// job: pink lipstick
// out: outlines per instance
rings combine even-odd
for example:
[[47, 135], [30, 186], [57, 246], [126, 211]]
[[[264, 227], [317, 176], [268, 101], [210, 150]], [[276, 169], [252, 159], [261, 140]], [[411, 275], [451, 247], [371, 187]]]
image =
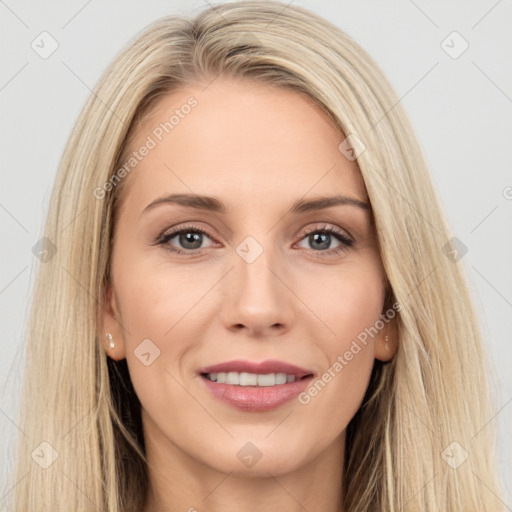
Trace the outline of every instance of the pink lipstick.
[[245, 411], [260, 412], [272, 410], [290, 401], [306, 389], [314, 376], [314, 372], [283, 361], [269, 360], [257, 363], [243, 360], [234, 360], [202, 368], [198, 371], [208, 390], [218, 399], [232, 406]]

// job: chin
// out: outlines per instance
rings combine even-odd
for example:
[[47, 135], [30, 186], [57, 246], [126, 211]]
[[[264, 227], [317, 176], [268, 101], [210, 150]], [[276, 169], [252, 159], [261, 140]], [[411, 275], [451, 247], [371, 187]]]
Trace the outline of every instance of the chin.
[[[275, 476], [286, 474], [295, 471], [307, 462], [308, 446], [311, 440], [306, 444], [305, 440], [297, 444], [286, 441], [286, 436], [276, 437], [271, 440], [272, 434], [266, 439], [249, 436], [239, 436], [223, 446], [219, 446], [216, 452], [203, 462], [218, 471], [244, 477], [268, 477], [269, 473]], [[267, 431], [265, 435], [269, 436]]]

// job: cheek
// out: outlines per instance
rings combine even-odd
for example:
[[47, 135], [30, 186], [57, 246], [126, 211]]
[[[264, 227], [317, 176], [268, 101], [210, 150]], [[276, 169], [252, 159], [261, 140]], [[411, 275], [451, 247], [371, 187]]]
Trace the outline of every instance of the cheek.
[[198, 271], [194, 271], [195, 279], [191, 272], [171, 271], [163, 264], [155, 264], [151, 259], [142, 257], [138, 260], [120, 262], [117, 268], [116, 279], [116, 287], [119, 298], [119, 307], [127, 333], [127, 341], [130, 345], [144, 338], [154, 338], [158, 344], [162, 344], [164, 340], [174, 336], [174, 332], [179, 329], [188, 312], [195, 307], [211, 285], [205, 275], [197, 277]]
[[[320, 426], [325, 429], [326, 438], [334, 437], [347, 425], [359, 408], [369, 383], [374, 360], [375, 331], [371, 330], [382, 312], [383, 288], [382, 271], [375, 254], [368, 254], [368, 258], [359, 259], [357, 265], [348, 265], [322, 277], [316, 274], [315, 284], [308, 282], [308, 304], [327, 327], [318, 327], [316, 338], [311, 334], [323, 356], [325, 362], [321, 373], [301, 397], [299, 401], [309, 410], [308, 415], [317, 419]], [[305, 287], [302, 293], [306, 293]]]
[[[142, 404], [149, 409], [158, 408], [163, 404], [176, 403], [181, 407], [188, 398], [178, 383], [183, 382], [184, 374], [183, 369], [190, 365], [190, 358], [198, 348], [204, 336], [209, 317], [205, 309], [208, 303], [209, 293], [220, 278], [214, 272], [206, 273], [192, 264], [188, 270], [176, 268], [147, 256], [139, 250], [140, 256], [123, 259], [121, 256], [114, 260], [114, 280], [119, 309], [123, 323], [126, 358], [134, 388]], [[119, 250], [118, 255], [131, 252]], [[133, 249], [131, 255], [138, 253]]]
[[[184, 378], [182, 367], [187, 363], [189, 355], [197, 349], [196, 324], [191, 329], [191, 318], [187, 314], [198, 300], [195, 293], [185, 293], [186, 284], [174, 279], [171, 288], [161, 273], [154, 268], [149, 276], [139, 267], [140, 275], [130, 274], [130, 285], [124, 288], [124, 299], [122, 303], [122, 315], [126, 320], [127, 332], [125, 338], [126, 359], [132, 384], [144, 411], [159, 428], [171, 432], [176, 428], [169, 426], [170, 418], [174, 418], [175, 411], [187, 410], [190, 415], [186, 424], [192, 423], [193, 417], [202, 415], [197, 405], [183, 386]], [[182, 430], [178, 437], [187, 435]]]
[[319, 272], [311, 273], [297, 281], [299, 295], [306, 298], [307, 305], [316, 318], [315, 324], [318, 328], [317, 336], [320, 335], [331, 347], [342, 348], [366, 328], [374, 324], [382, 312], [384, 287], [383, 282], [383, 273], [377, 256], [372, 252], [363, 257], [348, 261], [346, 265], [334, 267], [328, 272]]

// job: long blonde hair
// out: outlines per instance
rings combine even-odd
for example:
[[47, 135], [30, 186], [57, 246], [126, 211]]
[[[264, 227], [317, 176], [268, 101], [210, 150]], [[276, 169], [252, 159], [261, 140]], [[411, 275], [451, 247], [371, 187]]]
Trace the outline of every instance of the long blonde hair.
[[394, 300], [402, 304], [398, 319], [399, 349], [390, 364], [376, 362], [363, 404], [348, 426], [345, 465], [341, 470], [346, 512], [455, 511], [497, 512], [501, 504], [494, 493], [500, 494], [495, 470], [492, 398], [487, 357], [461, 265], [447, 244], [451, 237], [421, 151], [397, 97], [374, 61], [349, 37], [337, 27], [304, 8], [273, 1], [244, 1], [217, 5], [189, 19], [171, 15], [157, 21], [135, 37], [107, 69], [80, 114], [62, 156], [51, 199], [45, 234], [58, 251], [39, 267], [26, 341], [25, 377], [18, 423], [20, 430], [12, 488], [5, 500], [12, 499], [9, 510], [18, 512], [88, 510], [115, 512], [141, 511], [148, 483], [139, 402], [131, 384], [125, 360], [116, 362], [107, 357], [100, 340], [100, 314], [109, 277], [110, 254], [116, 208], [123, 185], [104, 187], [118, 170], [135, 129], [158, 97], [202, 79], [205, 84], [219, 76], [242, 77], [306, 93], [324, 109], [343, 133], [363, 149], [357, 160], [373, 210], [381, 257]]

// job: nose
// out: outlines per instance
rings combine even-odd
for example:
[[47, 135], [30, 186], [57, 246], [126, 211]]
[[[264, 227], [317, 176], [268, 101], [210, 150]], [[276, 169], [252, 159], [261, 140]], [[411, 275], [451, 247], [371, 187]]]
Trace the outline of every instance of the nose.
[[270, 257], [272, 251], [265, 248], [261, 254], [253, 261], [244, 259], [235, 250], [233, 254], [233, 267], [226, 277], [226, 297], [221, 315], [223, 323], [227, 329], [236, 332], [245, 330], [248, 337], [263, 337], [280, 335], [289, 330], [292, 324], [294, 316], [293, 309], [293, 294], [290, 290], [289, 275], [283, 265], [274, 256]]

